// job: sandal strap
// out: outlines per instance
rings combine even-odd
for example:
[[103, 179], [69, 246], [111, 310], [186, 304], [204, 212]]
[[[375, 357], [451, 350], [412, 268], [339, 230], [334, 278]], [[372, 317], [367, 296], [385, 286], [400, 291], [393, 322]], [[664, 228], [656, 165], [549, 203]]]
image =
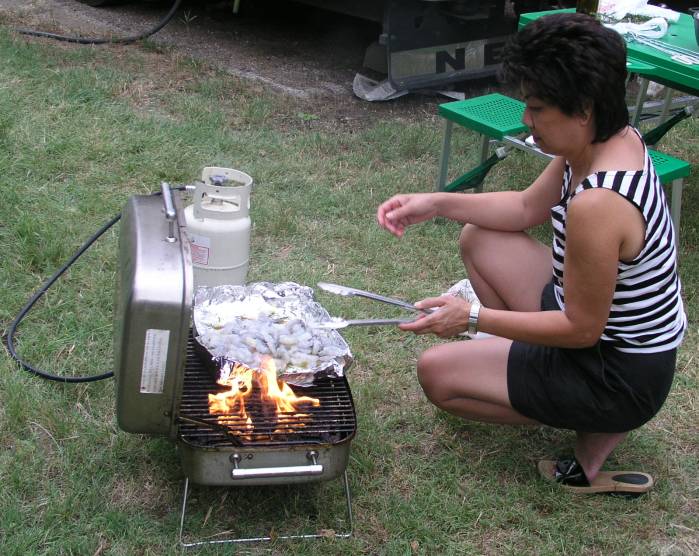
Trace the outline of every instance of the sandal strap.
[[556, 465], [554, 471], [554, 478], [559, 483], [571, 486], [590, 486], [590, 483], [586, 476], [582, 467], [574, 456], [561, 458], [556, 461]]

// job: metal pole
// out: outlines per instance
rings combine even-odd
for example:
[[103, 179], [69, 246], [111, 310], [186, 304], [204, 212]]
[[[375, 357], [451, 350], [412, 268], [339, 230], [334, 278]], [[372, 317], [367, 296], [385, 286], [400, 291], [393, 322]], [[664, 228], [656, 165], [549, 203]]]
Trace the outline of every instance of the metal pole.
[[443, 142], [443, 146], [440, 158], [440, 165], [438, 178], [436, 186], [436, 191], [443, 191], [446, 181], [451, 145], [451, 139], [453, 127], [453, 122], [449, 120], [445, 120], [445, 129]]
[[646, 78], [639, 77], [639, 88], [636, 105], [632, 125], [635, 128], [637, 128], [640, 122], [640, 118], [643, 110], [643, 106], [644, 102], [647, 92], [649, 82], [650, 81]]

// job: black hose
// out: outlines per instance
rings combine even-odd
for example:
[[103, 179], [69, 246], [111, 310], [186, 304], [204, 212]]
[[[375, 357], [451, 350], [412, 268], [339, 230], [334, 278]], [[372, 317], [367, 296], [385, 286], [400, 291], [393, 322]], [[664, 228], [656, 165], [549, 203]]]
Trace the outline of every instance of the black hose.
[[175, 0], [173, 6], [163, 19], [154, 27], [138, 35], [134, 36], [118, 38], [86, 38], [60, 35], [41, 31], [22, 29], [16, 29], [16, 32], [26, 35], [48, 38], [65, 42], [94, 45], [101, 44], [125, 44], [135, 42], [148, 37], [156, 33], [169, 23], [174, 16], [183, 0]]
[[122, 217], [120, 213], [104, 225], [86, 242], [82, 245], [74, 255], [57, 271], [49, 278], [29, 300], [14, 319], [9, 328], [6, 337], [7, 348], [11, 356], [26, 370], [44, 379], [58, 382], [73, 383], [92, 382], [112, 377], [114, 373], [110, 372], [97, 375], [80, 377], [65, 377], [54, 375], [36, 368], [25, 361], [16, 353], [14, 342], [14, 336], [17, 328], [26, 315], [36, 303], [62, 274], [100, 237]]
[[[111, 371], [101, 374], [89, 376], [65, 377], [51, 374], [45, 371], [36, 368], [22, 359], [15, 350], [14, 338], [17, 328], [27, 314], [48, 289], [67, 271], [83, 253], [121, 218], [121, 214], [118, 214], [105, 224], [82, 245], [76, 253], [72, 255], [68, 261], [47, 280], [43, 283], [39, 289], [27, 302], [12, 322], [5, 337], [6, 346], [11, 356], [23, 369], [44, 379], [57, 382], [70, 383], [79, 383], [92, 382], [109, 378], [115, 374]], [[171, 189], [178, 191], [186, 190], [186, 186], [178, 186]], [[150, 194], [156, 196], [163, 194], [159, 191]]]

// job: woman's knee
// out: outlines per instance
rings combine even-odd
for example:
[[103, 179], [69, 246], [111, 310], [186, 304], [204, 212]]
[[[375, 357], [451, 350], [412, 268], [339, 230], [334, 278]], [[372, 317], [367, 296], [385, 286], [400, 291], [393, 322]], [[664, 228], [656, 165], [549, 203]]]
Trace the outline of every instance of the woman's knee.
[[466, 223], [462, 229], [459, 239], [459, 246], [462, 259], [465, 263], [472, 262], [473, 254], [473, 246], [478, 244], [477, 236], [481, 233], [482, 229], [475, 225]]
[[462, 229], [459, 239], [459, 244], [460, 254], [463, 261], [467, 268], [471, 267], [475, 269], [485, 263], [486, 258], [494, 244], [493, 242], [499, 240], [499, 233], [494, 231], [471, 224], [466, 224]]
[[444, 379], [445, 375], [444, 370], [446, 362], [440, 353], [440, 345], [427, 350], [420, 355], [417, 364], [417, 374], [418, 380], [425, 394], [429, 400], [439, 406], [440, 400], [450, 399], [449, 386]]

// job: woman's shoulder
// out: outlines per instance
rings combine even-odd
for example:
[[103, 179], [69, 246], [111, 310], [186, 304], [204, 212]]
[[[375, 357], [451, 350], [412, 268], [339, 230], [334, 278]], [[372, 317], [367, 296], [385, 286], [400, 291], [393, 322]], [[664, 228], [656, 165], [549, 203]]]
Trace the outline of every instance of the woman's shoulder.
[[634, 172], [643, 171], [646, 166], [646, 151], [645, 146], [641, 138], [633, 128], [627, 126], [626, 128], [605, 141], [596, 145], [591, 166], [591, 175], [600, 172]]

